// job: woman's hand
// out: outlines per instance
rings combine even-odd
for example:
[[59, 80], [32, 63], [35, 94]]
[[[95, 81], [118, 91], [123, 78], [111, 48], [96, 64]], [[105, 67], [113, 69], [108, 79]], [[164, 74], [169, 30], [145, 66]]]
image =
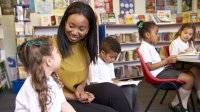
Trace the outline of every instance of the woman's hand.
[[78, 100], [82, 103], [91, 103], [94, 99], [95, 98], [93, 94], [89, 92], [85, 91], [84, 90], [82, 87], [83, 86], [78, 86], [75, 91], [75, 95], [77, 99]]

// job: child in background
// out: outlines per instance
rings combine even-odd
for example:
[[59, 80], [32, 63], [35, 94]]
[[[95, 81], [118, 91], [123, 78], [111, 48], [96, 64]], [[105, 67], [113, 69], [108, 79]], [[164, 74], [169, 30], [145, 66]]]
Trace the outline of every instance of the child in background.
[[191, 52], [197, 52], [194, 46], [194, 42], [196, 33], [196, 26], [195, 28], [194, 24], [188, 23], [184, 23], [186, 24], [183, 24], [176, 34], [175, 33], [174, 39], [170, 45], [169, 49], [170, 55], [177, 55], [182, 53]]
[[[92, 63], [90, 63], [89, 70], [89, 76], [90, 84], [93, 84], [107, 82], [113, 83], [117, 85], [120, 82], [124, 82], [116, 79], [115, 78], [114, 68], [113, 61], [114, 63], [118, 55], [121, 51], [121, 47], [118, 41], [115, 39], [111, 37], [106, 37], [101, 41], [100, 45], [99, 58], [98, 56], [97, 62], [96, 64]], [[138, 101], [137, 97], [138, 90], [137, 86], [133, 85], [125, 85], [120, 87], [125, 95], [131, 107], [133, 112], [138, 112]]]
[[[176, 34], [175, 33], [174, 39], [170, 45], [169, 49], [170, 55], [178, 55], [184, 53], [195, 53], [197, 52], [194, 46], [195, 46], [194, 43], [195, 38], [196, 34], [196, 26], [195, 28], [194, 24], [188, 23], [184, 23], [186, 24], [183, 24]], [[199, 67], [195, 66], [189, 65], [191, 68], [189, 69], [192, 69], [193, 73], [195, 76], [194, 85], [197, 92], [198, 99], [198, 103], [200, 100], [200, 71]]]
[[170, 103], [169, 104], [169, 108], [174, 111], [177, 112], [186, 112], [187, 110], [187, 105], [189, 97], [191, 93], [191, 90], [193, 86], [194, 80], [193, 74], [191, 72], [187, 71], [184, 72], [171, 67], [166, 67], [164, 66], [170, 63], [175, 63], [176, 61], [176, 56], [173, 55], [168, 57], [163, 60], [161, 60], [160, 56], [156, 50], [154, 44], [157, 44], [159, 38], [158, 31], [158, 26], [153, 22], [145, 22], [139, 21], [137, 24], [140, 37], [143, 39], [139, 49], [139, 51], [141, 54], [148, 68], [153, 75], [154, 76], [158, 78], [176, 78], [181, 81], [185, 83], [184, 84], [180, 86], [179, 91], [181, 99], [183, 104], [183, 109], [180, 105], [177, 95], [175, 96], [174, 100]]
[[16, 99], [15, 112], [48, 112], [76, 112], [73, 108], [66, 100], [62, 90], [63, 85], [62, 84], [57, 76], [54, 71], [58, 69], [60, 66], [61, 62], [61, 58], [56, 48], [53, 44], [52, 39], [48, 37], [42, 37], [22, 43], [22, 45], [18, 47], [18, 54], [21, 61], [24, 66], [26, 71], [29, 75], [17, 95]]

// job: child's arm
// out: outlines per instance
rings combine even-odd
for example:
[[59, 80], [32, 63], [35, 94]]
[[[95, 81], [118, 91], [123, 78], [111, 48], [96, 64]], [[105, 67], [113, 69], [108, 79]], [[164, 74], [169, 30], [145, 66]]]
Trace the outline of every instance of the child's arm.
[[150, 71], [153, 70], [157, 69], [167, 64], [171, 63], [175, 63], [176, 61], [176, 56], [172, 55], [174, 56], [168, 56], [170, 57], [166, 58], [163, 60], [157, 63], [152, 64], [151, 62], [147, 62], [146, 64], [148, 68]]
[[62, 103], [61, 108], [61, 112], [76, 112], [74, 108], [66, 101], [67, 102]]

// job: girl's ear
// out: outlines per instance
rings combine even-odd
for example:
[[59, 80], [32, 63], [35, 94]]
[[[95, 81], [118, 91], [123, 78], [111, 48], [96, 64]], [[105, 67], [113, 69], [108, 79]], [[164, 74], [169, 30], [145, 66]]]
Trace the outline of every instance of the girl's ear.
[[46, 62], [47, 66], [51, 66], [52, 64], [52, 58], [48, 57], [46, 60]]
[[145, 36], [146, 38], [150, 38], [150, 33], [149, 32], [145, 32]]

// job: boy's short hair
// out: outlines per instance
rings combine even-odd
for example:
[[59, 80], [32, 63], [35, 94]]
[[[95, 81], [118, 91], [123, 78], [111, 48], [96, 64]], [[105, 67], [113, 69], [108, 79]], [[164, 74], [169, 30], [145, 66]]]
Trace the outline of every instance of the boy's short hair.
[[100, 52], [102, 50], [106, 53], [113, 52], [111, 51], [118, 53], [122, 52], [121, 51], [121, 47], [120, 44], [117, 40], [110, 36], [106, 37], [101, 41], [100, 46]]

